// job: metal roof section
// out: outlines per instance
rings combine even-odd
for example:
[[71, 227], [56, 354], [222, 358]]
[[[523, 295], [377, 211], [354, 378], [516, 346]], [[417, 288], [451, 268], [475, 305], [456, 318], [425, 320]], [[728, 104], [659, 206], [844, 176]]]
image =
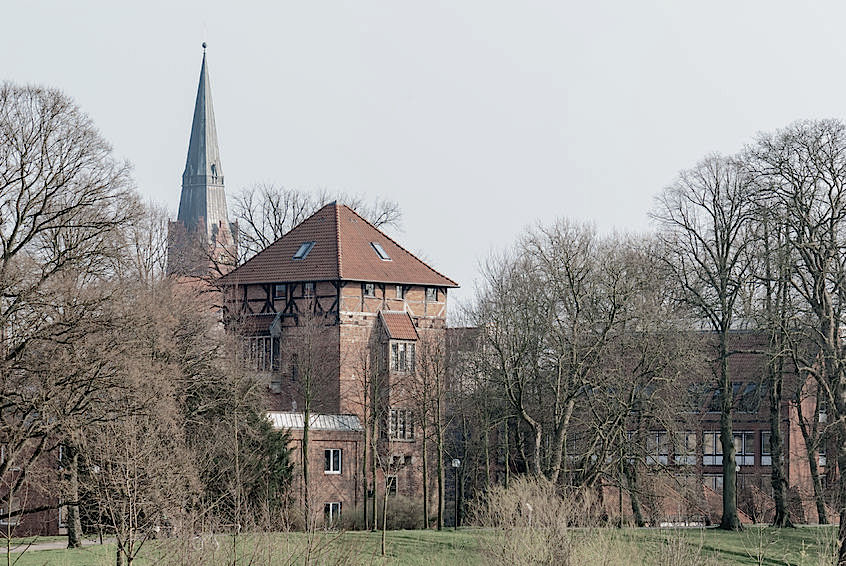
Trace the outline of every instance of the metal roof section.
[[224, 178], [220, 155], [211, 91], [209, 74], [204, 43], [203, 48], [203, 55], [185, 169], [183, 173], [182, 189], [177, 219], [189, 230], [195, 229], [202, 218], [210, 238], [221, 221], [228, 226], [228, 217], [224, 189]]
[[[310, 423], [310, 430], [339, 431], [346, 431], [361, 432], [363, 429], [358, 418], [354, 415], [336, 414], [311, 414], [309, 419]], [[271, 411], [266, 414], [274, 429], [303, 429], [305, 421], [303, 413], [291, 412]]]

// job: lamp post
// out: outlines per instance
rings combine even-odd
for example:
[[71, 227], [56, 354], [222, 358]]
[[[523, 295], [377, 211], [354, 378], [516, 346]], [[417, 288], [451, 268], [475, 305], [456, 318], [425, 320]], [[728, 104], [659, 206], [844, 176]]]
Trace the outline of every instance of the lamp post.
[[457, 530], [458, 524], [458, 519], [459, 503], [458, 498], [459, 492], [458, 475], [458, 471], [461, 465], [461, 461], [458, 459], [453, 459], [451, 463], [454, 470], [454, 479], [455, 491], [454, 496], [455, 506], [454, 530]]

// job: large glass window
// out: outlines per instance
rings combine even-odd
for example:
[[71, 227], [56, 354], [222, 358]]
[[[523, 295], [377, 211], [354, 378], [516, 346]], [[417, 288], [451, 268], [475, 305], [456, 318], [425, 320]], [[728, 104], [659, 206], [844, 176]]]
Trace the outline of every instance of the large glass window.
[[772, 464], [770, 444], [771, 436], [771, 431], [761, 431], [761, 466], [769, 466]]
[[242, 356], [245, 367], [258, 371], [273, 371], [278, 369], [279, 347], [278, 339], [270, 336], [255, 336], [243, 338], [243, 352]]
[[719, 432], [715, 431], [705, 431], [703, 435], [703, 465], [710, 466], [715, 466], [722, 465], [723, 453], [722, 446], [719, 437]]
[[668, 464], [669, 448], [667, 431], [651, 431], [647, 437], [647, 464], [655, 465], [656, 464], [664, 465]]
[[754, 448], [755, 444], [754, 439], [754, 432], [735, 432], [733, 436], [735, 452], [736, 454], [736, 464], [743, 466], [750, 466], [755, 464]]
[[390, 412], [388, 427], [389, 438], [403, 440], [414, 440], [414, 432], [413, 411], [406, 409], [391, 409]]
[[413, 372], [415, 369], [415, 344], [412, 342], [393, 341], [390, 346], [391, 347], [390, 356], [390, 366], [392, 371], [401, 372]]
[[675, 433], [674, 454], [674, 462], [679, 465], [696, 465], [696, 446], [697, 442], [696, 433], [692, 431], [686, 431]]

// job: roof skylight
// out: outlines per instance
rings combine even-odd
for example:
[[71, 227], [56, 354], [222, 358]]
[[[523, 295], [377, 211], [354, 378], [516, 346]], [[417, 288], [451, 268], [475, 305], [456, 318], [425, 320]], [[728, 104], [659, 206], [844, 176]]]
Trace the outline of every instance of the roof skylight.
[[294, 260], [301, 260], [306, 258], [306, 257], [314, 246], [316, 242], [314, 241], [310, 241], [302, 244], [301, 245], [296, 253], [293, 257]]
[[391, 261], [390, 257], [381, 245], [377, 242], [371, 242], [371, 245], [376, 252], [380, 259], [384, 261]]

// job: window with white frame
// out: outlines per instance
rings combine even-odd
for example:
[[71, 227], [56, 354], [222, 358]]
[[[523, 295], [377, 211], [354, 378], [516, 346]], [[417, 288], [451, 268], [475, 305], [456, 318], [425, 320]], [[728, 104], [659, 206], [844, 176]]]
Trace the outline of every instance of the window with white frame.
[[324, 473], [328, 475], [335, 474], [342, 474], [342, 449], [324, 449]]
[[826, 447], [823, 443], [818, 449], [818, 465], [822, 467], [827, 465]]
[[303, 282], [303, 297], [313, 297], [315, 293], [315, 286], [314, 282]]
[[376, 297], [375, 287], [375, 283], [363, 283], [362, 285], [363, 297]]
[[396, 298], [399, 299], [405, 299], [405, 290], [404, 286], [400, 285], [396, 285]]
[[743, 466], [750, 466], [755, 464], [754, 448], [755, 444], [754, 439], [754, 432], [734, 432], [733, 437], [734, 445], [736, 456], [736, 464]]
[[390, 367], [392, 371], [399, 372], [413, 372], [415, 369], [415, 345], [413, 342], [393, 341], [390, 345]]
[[273, 299], [287, 299], [287, 284], [275, 284], [273, 291]]
[[696, 452], [697, 436], [695, 432], [691, 431], [685, 431], [675, 433], [674, 452], [674, 462], [678, 465], [696, 465]]
[[667, 431], [649, 431], [647, 438], [647, 450], [646, 463], [653, 465], [657, 464], [664, 465], [668, 464], [669, 449], [668, 436]]
[[717, 466], [722, 465], [723, 453], [718, 431], [705, 431], [703, 434], [703, 465], [710, 466]]
[[271, 336], [255, 336], [243, 338], [243, 362], [246, 367], [258, 371], [272, 371], [278, 368], [279, 346], [278, 339]]
[[414, 434], [413, 411], [406, 409], [397, 409], [395, 408], [390, 410], [388, 429], [388, 434], [390, 438], [400, 440], [414, 440]]
[[342, 503], [340, 502], [328, 502], [324, 504], [324, 512], [325, 522], [329, 525], [336, 523], [340, 519]]
[[436, 302], [438, 298], [438, 292], [437, 288], [433, 287], [426, 287], [426, 293], [425, 297], [427, 302]]
[[771, 436], [771, 431], [761, 431], [761, 466], [772, 466], [771, 450], [770, 446]]

